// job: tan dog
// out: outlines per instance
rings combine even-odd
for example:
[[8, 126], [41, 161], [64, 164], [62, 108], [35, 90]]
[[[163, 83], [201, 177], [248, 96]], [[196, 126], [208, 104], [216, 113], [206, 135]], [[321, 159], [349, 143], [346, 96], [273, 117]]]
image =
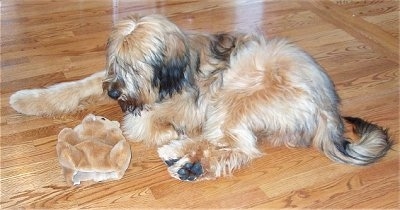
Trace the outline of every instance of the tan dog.
[[90, 114], [83, 119], [82, 123], [73, 129], [69, 128], [64, 128], [60, 133], [58, 137], [57, 150], [59, 161], [63, 168], [63, 173], [68, 184], [78, 184], [82, 181], [92, 180], [97, 182], [101, 181], [121, 179], [129, 165], [131, 158], [131, 153], [130, 146], [124, 138], [120, 129], [120, 124], [116, 121], [111, 121], [103, 117], [97, 116]]
[[269, 40], [258, 34], [225, 33], [221, 34], [207, 34], [185, 33], [166, 18], [156, 15], [142, 17], [132, 17], [122, 21], [113, 28], [107, 44], [107, 63], [105, 73], [98, 73], [80, 81], [58, 84], [45, 89], [25, 90], [20, 91], [11, 96], [10, 101], [13, 108], [21, 113], [37, 115], [51, 115], [73, 111], [79, 108], [86, 99], [104, 97], [103, 90], [112, 98], [117, 100], [122, 109], [126, 113], [122, 127], [125, 136], [130, 140], [159, 146], [158, 152], [162, 160], [166, 162], [171, 176], [183, 180], [193, 180], [210, 179], [228, 174], [263, 154], [257, 147], [258, 139], [263, 139], [274, 145], [286, 145], [290, 147], [302, 147], [313, 145], [334, 161], [358, 165], [364, 165], [374, 162], [385, 154], [391, 145], [385, 129], [357, 118], [344, 118], [355, 126], [355, 132], [361, 136], [358, 143], [350, 143], [344, 136], [344, 127], [339, 109], [339, 98], [329, 77], [322, 68], [306, 53], [286, 41], [277, 39]]

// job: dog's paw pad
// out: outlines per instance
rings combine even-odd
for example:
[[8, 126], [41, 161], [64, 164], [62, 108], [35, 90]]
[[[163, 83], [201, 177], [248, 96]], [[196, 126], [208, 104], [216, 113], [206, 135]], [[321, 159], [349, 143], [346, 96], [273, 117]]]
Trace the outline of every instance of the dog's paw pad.
[[178, 174], [180, 179], [186, 181], [193, 181], [203, 174], [203, 168], [199, 161], [194, 163], [187, 162], [189, 163], [185, 163], [178, 171], [177, 174]]
[[173, 165], [178, 161], [181, 159], [179, 158], [175, 159], [171, 159], [164, 161], [167, 166], [169, 167]]

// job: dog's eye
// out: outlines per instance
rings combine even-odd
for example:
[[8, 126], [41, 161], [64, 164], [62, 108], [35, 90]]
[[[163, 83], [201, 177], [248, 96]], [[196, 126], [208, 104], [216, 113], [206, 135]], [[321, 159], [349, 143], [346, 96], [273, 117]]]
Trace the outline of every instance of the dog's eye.
[[100, 119], [105, 121], [106, 119], [103, 117]]

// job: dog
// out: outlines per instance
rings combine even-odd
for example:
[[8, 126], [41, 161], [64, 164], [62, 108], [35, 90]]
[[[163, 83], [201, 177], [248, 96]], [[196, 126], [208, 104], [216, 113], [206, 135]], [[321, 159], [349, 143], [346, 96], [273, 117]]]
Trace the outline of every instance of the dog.
[[[165, 162], [172, 177], [186, 181], [206, 180], [228, 175], [263, 154], [256, 145], [261, 141], [266, 141], [272, 145], [285, 145], [289, 147], [307, 147], [313, 145], [333, 161], [355, 165], [367, 165], [383, 157], [392, 145], [386, 129], [358, 118], [341, 116], [339, 108], [340, 101], [330, 77], [307, 53], [287, 41], [280, 39], [268, 39], [259, 34], [229, 33], [207, 34], [190, 32], [185, 32], [165, 17], [158, 15], [132, 16], [117, 23], [112, 30], [106, 48], [106, 64], [105, 71], [99, 72], [81, 80], [57, 84], [41, 89], [22, 90], [15, 93], [10, 97], [10, 104], [18, 112], [30, 115], [54, 115], [68, 113], [84, 108], [85, 104], [108, 98], [115, 99], [125, 114], [122, 125], [125, 137], [130, 140], [156, 146], [160, 158]], [[353, 125], [355, 133], [359, 135], [359, 142], [350, 142], [344, 135], [344, 120]]]

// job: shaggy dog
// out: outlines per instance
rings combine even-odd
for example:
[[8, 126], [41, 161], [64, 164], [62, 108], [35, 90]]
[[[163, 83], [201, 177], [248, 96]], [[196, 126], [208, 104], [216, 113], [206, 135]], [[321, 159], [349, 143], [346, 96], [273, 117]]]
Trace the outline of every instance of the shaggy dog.
[[97, 100], [107, 95], [118, 102], [125, 115], [122, 128], [127, 139], [157, 146], [159, 155], [167, 165], [171, 176], [181, 180], [191, 181], [209, 179], [226, 175], [262, 155], [257, 146], [258, 139], [263, 139], [273, 145], [285, 145], [291, 147], [304, 147], [313, 145], [334, 161], [357, 165], [365, 165], [373, 162], [384, 155], [391, 146], [386, 130], [358, 118], [347, 117], [343, 118], [354, 126], [354, 131], [361, 137], [357, 143], [350, 143], [344, 136], [344, 125], [339, 109], [339, 98], [329, 77], [321, 67], [305, 52], [283, 40], [276, 39], [268, 40], [261, 35], [255, 34], [228, 33], [214, 34], [185, 33], [166, 18], [156, 15], [140, 17], [131, 17], [118, 23], [113, 29], [108, 41], [106, 71], [97, 73], [79, 81], [57, 84], [44, 89], [22, 90], [11, 96], [10, 105], [19, 112], [32, 115], [53, 115], [71, 112], [79, 109], [90, 100]]

